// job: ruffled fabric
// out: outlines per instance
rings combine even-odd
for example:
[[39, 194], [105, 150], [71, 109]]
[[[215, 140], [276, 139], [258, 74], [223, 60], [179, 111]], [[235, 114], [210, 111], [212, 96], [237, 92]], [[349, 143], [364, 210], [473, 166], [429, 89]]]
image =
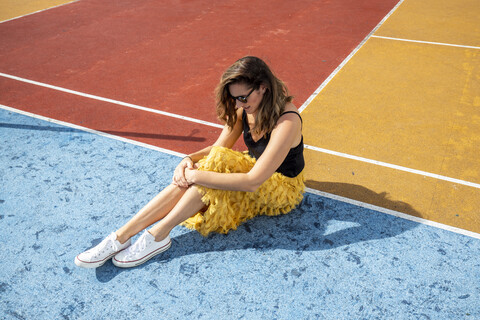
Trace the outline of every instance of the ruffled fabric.
[[[228, 191], [208, 188], [201, 186], [197, 186], [202, 195], [202, 201], [209, 207], [203, 212], [199, 212], [181, 224], [191, 230], [196, 230], [206, 237], [210, 232], [227, 233], [231, 230], [236, 230], [240, 224], [258, 215], [265, 215], [274, 216], [287, 213], [293, 209], [301, 202], [305, 188], [303, 172], [293, 179], [276, 172], [254, 192]], [[256, 160], [247, 154], [222, 147], [213, 147], [209, 155], [198, 162], [200, 170], [224, 173], [247, 173], [254, 165]]]

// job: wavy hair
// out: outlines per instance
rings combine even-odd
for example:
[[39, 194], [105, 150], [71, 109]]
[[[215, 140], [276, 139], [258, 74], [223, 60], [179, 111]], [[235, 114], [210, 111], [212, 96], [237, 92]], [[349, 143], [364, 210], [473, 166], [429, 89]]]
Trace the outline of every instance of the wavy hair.
[[293, 101], [293, 96], [290, 96], [287, 88], [283, 82], [275, 76], [266, 63], [257, 57], [248, 56], [238, 60], [224, 72], [218, 85], [215, 91], [216, 95], [216, 110], [218, 118], [226, 123], [232, 129], [237, 120], [236, 106], [236, 102], [231, 96], [229, 92], [229, 87], [231, 84], [238, 83], [246, 85], [251, 89], [259, 89], [261, 85], [265, 86], [266, 90], [258, 108], [258, 111], [255, 118], [255, 125], [252, 131], [256, 134], [265, 134], [271, 132], [274, 128], [287, 103]]

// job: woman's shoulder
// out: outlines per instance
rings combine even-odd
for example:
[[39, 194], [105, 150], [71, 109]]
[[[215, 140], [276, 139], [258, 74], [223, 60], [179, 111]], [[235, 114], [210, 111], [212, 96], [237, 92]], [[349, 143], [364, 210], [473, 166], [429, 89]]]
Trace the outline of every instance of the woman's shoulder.
[[[288, 102], [285, 106], [285, 108], [280, 118], [291, 116], [294, 120], [294, 116], [296, 118], [301, 118], [298, 110], [294, 104], [290, 102]], [[297, 115], [296, 117], [294, 114], [295, 112]]]
[[243, 119], [243, 113], [244, 113], [242, 108], [238, 108], [236, 111], [237, 116], [237, 120], [239, 117], [239, 119]]
[[294, 127], [298, 127], [300, 131], [301, 130], [302, 124], [302, 120], [300, 114], [297, 109], [293, 103], [287, 103], [283, 112], [277, 121], [276, 129], [284, 124], [289, 123], [294, 123]]
[[289, 111], [293, 111], [298, 112], [298, 110], [295, 105], [291, 102], [287, 102], [285, 106], [285, 111], [283, 112]]

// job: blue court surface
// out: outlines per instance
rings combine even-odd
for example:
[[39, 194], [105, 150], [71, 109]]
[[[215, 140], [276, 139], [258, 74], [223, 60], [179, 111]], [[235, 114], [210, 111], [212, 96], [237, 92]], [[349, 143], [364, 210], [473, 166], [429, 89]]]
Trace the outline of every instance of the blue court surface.
[[480, 319], [480, 240], [308, 193], [300, 207], [284, 217], [257, 217], [227, 235], [214, 234], [206, 238], [183, 227], [177, 227], [172, 231], [173, 244], [170, 250], [139, 267], [125, 270], [116, 268], [110, 261], [96, 270], [79, 268], [74, 265], [74, 257], [119, 227], [168, 183], [179, 158], [170, 154], [0, 109], [0, 319]]

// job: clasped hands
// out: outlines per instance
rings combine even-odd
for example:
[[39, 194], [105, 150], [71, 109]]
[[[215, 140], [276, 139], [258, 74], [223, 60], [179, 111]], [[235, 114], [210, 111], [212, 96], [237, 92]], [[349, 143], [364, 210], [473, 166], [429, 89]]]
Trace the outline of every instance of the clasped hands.
[[190, 157], [185, 157], [177, 166], [174, 172], [173, 178], [172, 179], [172, 183], [180, 187], [187, 188], [194, 183], [193, 180], [196, 172], [197, 166], [195, 165]]

